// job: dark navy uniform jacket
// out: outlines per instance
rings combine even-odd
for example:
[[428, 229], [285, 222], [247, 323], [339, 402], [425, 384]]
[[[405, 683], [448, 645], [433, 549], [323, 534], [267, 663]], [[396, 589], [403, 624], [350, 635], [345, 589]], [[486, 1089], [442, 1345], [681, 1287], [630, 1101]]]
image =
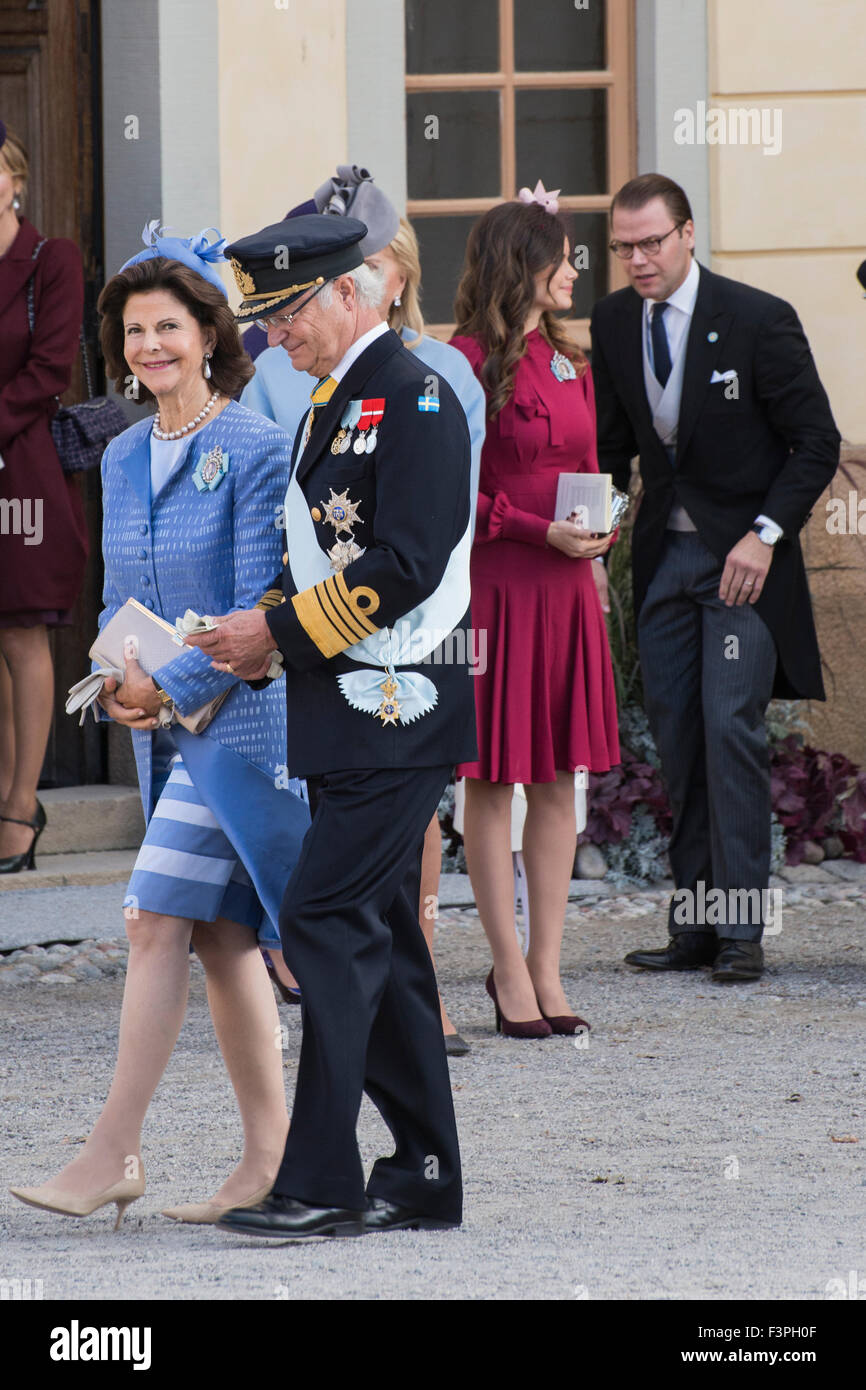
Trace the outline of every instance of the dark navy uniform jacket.
[[[285, 661], [288, 727], [287, 766], [292, 776], [310, 776], [336, 770], [448, 765], [476, 758], [474, 698], [469, 606], [431, 653], [416, 664], [398, 666], [396, 674], [419, 671], [436, 687], [436, 704], [411, 722], [385, 723], [378, 714], [352, 707], [339, 687], [340, 673], [378, 670], [343, 655], [348, 647], [381, 629], [391, 628], [438, 589], [456, 547], [466, 556], [468, 597], [468, 529], [470, 513], [470, 442], [464, 411], [451, 387], [440, 377], [435, 398], [424, 394], [431, 370], [403, 345], [397, 334], [390, 330], [376, 338], [352, 364], [324, 409], [319, 411], [306, 447], [301, 451], [303, 423], [294, 442], [293, 470], [315, 528], [315, 538], [323, 555], [348, 534], [338, 535], [325, 510], [332, 496], [345, 494], [355, 514], [351, 539], [365, 552], [340, 571], [298, 591], [289, 561], [274, 584], [266, 619]], [[354, 399], [385, 402], [373, 452], [331, 453], [347, 404]], [[288, 521], [287, 555], [310, 539]]]

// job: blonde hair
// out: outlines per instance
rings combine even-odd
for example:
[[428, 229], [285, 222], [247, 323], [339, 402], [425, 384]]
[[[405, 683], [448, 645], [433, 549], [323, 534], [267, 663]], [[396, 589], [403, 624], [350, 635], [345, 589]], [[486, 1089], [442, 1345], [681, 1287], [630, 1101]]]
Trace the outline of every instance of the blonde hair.
[[420, 304], [420, 290], [421, 272], [419, 246], [415, 232], [407, 220], [401, 216], [397, 234], [388, 246], [397, 263], [400, 271], [406, 278], [406, 283], [401, 295], [401, 304], [389, 306], [388, 319], [389, 327], [402, 335], [401, 329], [406, 326], [417, 336], [405, 345], [411, 349], [417, 348], [424, 334], [424, 322]]
[[29, 174], [29, 163], [26, 151], [20, 140], [7, 128], [5, 143], [0, 148], [0, 163], [13, 179], [21, 180], [21, 187], [17, 195], [23, 200], [26, 191]]

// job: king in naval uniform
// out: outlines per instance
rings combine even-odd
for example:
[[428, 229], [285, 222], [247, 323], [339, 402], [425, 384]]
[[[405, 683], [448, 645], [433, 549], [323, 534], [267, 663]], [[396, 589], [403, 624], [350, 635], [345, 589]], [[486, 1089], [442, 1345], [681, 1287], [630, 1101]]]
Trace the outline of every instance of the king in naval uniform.
[[[217, 631], [190, 638], [219, 665], [254, 683], [264, 678], [276, 648], [286, 667], [289, 775], [307, 777], [313, 820], [283, 901], [280, 922], [284, 955], [302, 990], [303, 1035], [292, 1121], [282, 1166], [271, 1196], [258, 1207], [231, 1211], [219, 1223], [227, 1229], [279, 1238], [458, 1225], [462, 1214], [460, 1159], [435, 978], [416, 912], [423, 836], [455, 763], [475, 757], [474, 706], [468, 662], [470, 511], [468, 430], [460, 401], [440, 376], [437, 394], [429, 393], [430, 372], [378, 316], [381, 287], [358, 249], [367, 227], [355, 219], [310, 214], [276, 224], [227, 248], [243, 298], [238, 318], [267, 328], [270, 346], [282, 344], [295, 367], [320, 379], [296, 437], [284, 509], [286, 541], [283, 570], [256, 609], [220, 620]], [[362, 1092], [367, 1091], [394, 1136], [395, 1153], [376, 1162], [365, 1188], [355, 1132]]]

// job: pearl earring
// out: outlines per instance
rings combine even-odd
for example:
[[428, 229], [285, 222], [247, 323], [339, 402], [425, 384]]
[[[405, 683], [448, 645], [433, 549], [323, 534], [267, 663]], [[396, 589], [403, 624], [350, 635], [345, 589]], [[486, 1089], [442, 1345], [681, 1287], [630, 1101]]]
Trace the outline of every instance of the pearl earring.
[[212, 354], [207, 352], [204, 356], [203, 376], [207, 380], [211, 379], [212, 375], [210, 364]]
[[20, 198], [16, 195], [15, 195], [12, 202], [12, 206], [15, 211], [19, 210], [21, 206]]
[[395, 307], [399, 307], [401, 304], [401, 297], [398, 293], [394, 298], [393, 303]]

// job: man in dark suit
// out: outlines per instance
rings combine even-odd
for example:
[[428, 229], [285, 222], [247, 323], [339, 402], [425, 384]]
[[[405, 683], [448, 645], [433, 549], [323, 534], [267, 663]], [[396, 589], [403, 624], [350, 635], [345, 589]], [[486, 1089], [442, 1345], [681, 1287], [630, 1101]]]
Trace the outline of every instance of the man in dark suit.
[[647, 712], [669, 790], [674, 822], [669, 851], [677, 891], [670, 904], [668, 946], [629, 953], [628, 963], [650, 970], [686, 970], [709, 964], [718, 983], [757, 979], [763, 968], [761, 939], [767, 911], [771, 813], [765, 710], [770, 697], [824, 699], [821, 666], [799, 534], [837, 465], [840, 438], [799, 320], [786, 301], [709, 271], [693, 258], [694, 226], [686, 194], [676, 183], [656, 173], [633, 179], [616, 194], [611, 207], [613, 250], [621, 257], [631, 283], [597, 303], [592, 316], [592, 364], [598, 411], [599, 464], [622, 489], [628, 486], [631, 458], [639, 453], [643, 491], [632, 539], [635, 607]]
[[[423, 836], [456, 762], [477, 755], [466, 640], [469, 617], [469, 435], [461, 405], [443, 378], [431, 394], [429, 372], [380, 319], [381, 274], [363, 265], [358, 244], [368, 229], [361, 221], [312, 214], [278, 224], [227, 248], [244, 299], [239, 318], [256, 318], [297, 367], [321, 379], [296, 437], [285, 507], [287, 546], [283, 571], [258, 609], [231, 617], [197, 642], [219, 666], [254, 682], [263, 676], [275, 647], [285, 661], [288, 719], [288, 771], [308, 779], [313, 820], [282, 905], [280, 927], [286, 961], [302, 989], [303, 1035], [291, 1129], [272, 1196], [258, 1207], [229, 1212], [219, 1224], [231, 1230], [286, 1239], [400, 1228], [441, 1228], [460, 1224], [462, 1209], [460, 1158], [433, 969], [417, 917]], [[355, 1129], [363, 1091], [371, 1097], [395, 1138], [395, 1153], [377, 1161], [365, 1188]]]

